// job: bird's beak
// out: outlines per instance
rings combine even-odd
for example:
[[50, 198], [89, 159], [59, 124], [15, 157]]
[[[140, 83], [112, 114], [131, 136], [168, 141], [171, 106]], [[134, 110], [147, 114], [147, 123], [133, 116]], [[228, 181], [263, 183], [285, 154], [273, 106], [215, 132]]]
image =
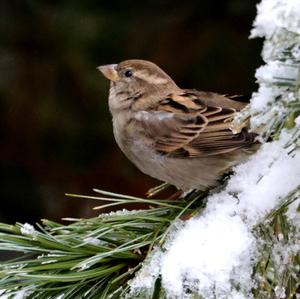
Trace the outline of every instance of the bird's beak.
[[119, 78], [116, 68], [117, 66], [117, 64], [112, 64], [108, 65], [103, 65], [96, 68], [108, 79], [114, 82], [116, 82]]

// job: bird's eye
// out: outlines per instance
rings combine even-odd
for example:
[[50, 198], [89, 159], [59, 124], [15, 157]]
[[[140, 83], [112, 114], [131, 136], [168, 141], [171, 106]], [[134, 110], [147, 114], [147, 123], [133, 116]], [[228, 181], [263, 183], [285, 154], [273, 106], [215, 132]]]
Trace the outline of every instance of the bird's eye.
[[131, 70], [126, 70], [124, 74], [126, 77], [131, 77], [133, 74]]

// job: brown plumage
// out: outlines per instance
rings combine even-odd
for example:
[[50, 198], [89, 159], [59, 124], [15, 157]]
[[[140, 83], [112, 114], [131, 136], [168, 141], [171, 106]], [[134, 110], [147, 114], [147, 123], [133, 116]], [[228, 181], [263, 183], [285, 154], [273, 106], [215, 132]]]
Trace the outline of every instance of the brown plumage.
[[127, 157], [143, 172], [156, 178], [172, 184], [184, 190], [192, 189], [204, 189], [215, 184], [219, 176], [237, 163], [244, 160], [256, 147], [255, 136], [244, 128], [239, 134], [234, 134], [230, 129], [230, 123], [235, 113], [244, 107], [245, 103], [239, 102], [237, 97], [231, 97], [215, 93], [192, 90], [180, 89], [170, 77], [156, 65], [151, 62], [142, 60], [128, 60], [116, 65], [106, 65], [98, 68], [111, 82], [109, 101], [110, 110], [113, 117], [114, 134], [118, 144]]

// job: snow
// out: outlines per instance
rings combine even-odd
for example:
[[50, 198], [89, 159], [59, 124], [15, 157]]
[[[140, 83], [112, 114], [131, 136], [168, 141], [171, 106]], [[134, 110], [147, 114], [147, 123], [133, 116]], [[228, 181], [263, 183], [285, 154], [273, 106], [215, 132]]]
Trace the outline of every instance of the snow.
[[49, 260], [41, 262], [42, 265], [51, 263], [55, 263], [59, 261], [56, 260]]
[[97, 246], [97, 245], [101, 245], [99, 244], [104, 243], [99, 240], [99, 239], [91, 237], [87, 237], [83, 240], [84, 242], [85, 243]]
[[262, 84], [259, 88], [258, 92], [253, 93], [251, 101], [251, 105], [252, 111], [257, 112], [261, 112], [261, 111], [266, 109], [271, 102], [273, 102], [274, 98], [281, 94], [279, 89], [275, 89], [271, 87], [263, 85]]
[[291, 138], [291, 133], [283, 132], [279, 141], [264, 144], [258, 152], [250, 158], [248, 162], [240, 165], [235, 168], [236, 175], [230, 181], [224, 192], [239, 194], [238, 198], [239, 202], [238, 213], [242, 215], [245, 221], [252, 226], [261, 221], [263, 217], [279, 204], [281, 199], [288, 195], [290, 191], [296, 189], [300, 183], [300, 153], [296, 152], [294, 156], [288, 155], [289, 149], [284, 147]]
[[300, 61], [300, 45], [295, 45], [292, 49], [292, 54], [294, 58], [295, 59], [299, 61]]
[[295, 33], [300, 34], [300, 21], [299, 14], [300, 0], [262, 0], [260, 4], [257, 5], [257, 16], [254, 23], [254, 27], [251, 32], [251, 37], [264, 37], [271, 38], [275, 34], [278, 29], [285, 29], [291, 32]]
[[128, 210], [124, 208], [125, 209], [113, 211], [106, 213], [102, 213], [97, 217], [102, 218], [114, 216], [120, 216], [133, 215], [138, 213], [142, 211], [138, 210]]
[[275, 288], [275, 294], [276, 298], [281, 299], [287, 298], [286, 297], [285, 288], [277, 286]]
[[298, 239], [300, 239], [300, 222], [299, 211], [296, 210], [299, 209], [300, 209], [300, 192], [299, 190], [298, 197], [294, 202], [289, 205], [288, 210], [286, 214], [289, 220], [294, 226], [299, 227], [299, 228], [298, 235], [299, 233]]
[[[202, 217], [189, 221], [185, 227], [177, 234], [168, 251], [164, 256], [162, 260], [161, 270], [164, 286], [168, 291], [169, 298], [183, 298], [184, 292], [188, 288], [200, 294], [205, 298], [227, 298], [232, 292], [232, 280], [236, 285], [245, 286], [245, 292], [249, 293], [252, 286], [249, 282], [251, 279], [253, 250], [255, 242], [247, 227], [239, 216], [232, 214], [232, 209], [226, 205], [222, 211], [218, 209], [208, 213]], [[239, 270], [243, 267], [243, 272]]]
[[23, 289], [21, 290], [16, 293], [15, 292], [14, 299], [23, 299], [27, 297], [29, 295], [26, 290]]
[[289, 268], [287, 269], [292, 269], [293, 265], [292, 261], [292, 257], [298, 255], [296, 254], [300, 252], [300, 248], [299, 239], [292, 237], [287, 243], [287, 244], [283, 241], [279, 241], [273, 246], [272, 253], [272, 260], [274, 264], [274, 267], [276, 267], [276, 271], [277, 275], [283, 275], [286, 271], [287, 266]]
[[[258, 92], [253, 94], [251, 102], [251, 126], [254, 131], [261, 129], [264, 125], [271, 126], [274, 121], [282, 122], [287, 113], [289, 103], [299, 100], [299, 88], [290, 89], [288, 84], [294, 84], [299, 86], [300, 78], [300, 0], [262, 0], [257, 7], [258, 12], [250, 37], [266, 37], [262, 53], [262, 56], [266, 64], [258, 68], [255, 75], [260, 86]], [[285, 53], [287, 49], [292, 53], [289, 58]], [[283, 83], [279, 85], [273, 85], [277, 83]]]
[[256, 70], [256, 74], [255, 75], [259, 82], [262, 83], [273, 83], [275, 78], [275, 80], [280, 80], [278, 79], [283, 78], [289, 80], [294, 80], [298, 79], [299, 69], [292, 65], [278, 61], [269, 61], [267, 65], [262, 66]]
[[23, 235], [30, 236], [34, 239], [38, 236], [38, 232], [35, 230], [33, 226], [27, 223], [26, 223], [21, 226], [20, 230]]
[[9, 299], [9, 295], [4, 295], [4, 294], [6, 290], [0, 289], [0, 299]]
[[[129, 282], [129, 284], [132, 290], [138, 290], [141, 288], [151, 289], [154, 284], [160, 273], [160, 263], [163, 253], [160, 249], [161, 248], [157, 247], [151, 253], [144, 262], [143, 266], [139, 272], [138, 271], [138, 276], [133, 280]], [[129, 296], [128, 299], [130, 298]]]
[[29, 289], [31, 288], [25, 288], [17, 291], [14, 291], [10, 293], [6, 294], [4, 294], [5, 290], [0, 290], [0, 299], [23, 299], [28, 298], [28, 297], [31, 293], [33, 291]]

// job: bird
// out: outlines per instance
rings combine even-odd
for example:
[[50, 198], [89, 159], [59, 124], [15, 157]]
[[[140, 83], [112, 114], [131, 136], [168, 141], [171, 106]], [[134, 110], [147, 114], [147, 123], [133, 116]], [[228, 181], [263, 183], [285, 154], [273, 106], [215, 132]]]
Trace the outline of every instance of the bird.
[[190, 190], [206, 190], [218, 184], [219, 178], [237, 164], [245, 160], [257, 147], [256, 135], [248, 131], [247, 124], [238, 132], [233, 132], [230, 125], [235, 114], [245, 107], [246, 103], [238, 100], [243, 97], [224, 95], [213, 92], [180, 88], [167, 73], [154, 63], [146, 60], [131, 59], [115, 64], [102, 65], [96, 68], [110, 81], [108, 103], [110, 112], [112, 116], [113, 131], [116, 142], [124, 154], [145, 174], [175, 186], [184, 192]]

